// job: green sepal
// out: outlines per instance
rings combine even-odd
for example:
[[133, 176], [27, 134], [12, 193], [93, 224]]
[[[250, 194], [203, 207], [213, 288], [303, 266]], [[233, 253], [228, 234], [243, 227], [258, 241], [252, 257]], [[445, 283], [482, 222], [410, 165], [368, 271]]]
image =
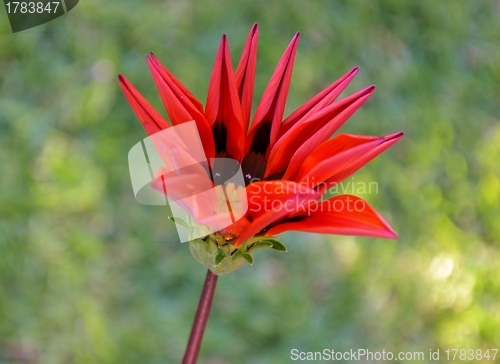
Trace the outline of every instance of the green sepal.
[[213, 242], [215, 242], [218, 247], [227, 247], [228, 245], [228, 243], [219, 235], [213, 235], [214, 234], [210, 235], [210, 239], [211, 238]]
[[277, 240], [272, 240], [272, 247], [270, 247], [274, 250], [282, 252], [287, 252], [287, 249], [285, 245]]
[[225, 252], [221, 249], [219, 247], [217, 254], [215, 258], [215, 265], [217, 266], [224, 260], [226, 256]]
[[252, 265], [254, 261], [252, 254], [257, 250], [263, 248], [269, 248], [277, 251], [286, 252], [286, 247], [273, 236], [268, 237], [258, 236], [252, 238], [237, 247], [229, 242], [224, 240], [223, 237], [217, 234], [211, 234], [202, 239], [191, 240], [189, 244], [191, 253], [198, 261], [211, 270], [214, 274], [221, 275], [225, 274], [240, 268], [246, 263]]
[[[235, 256], [240, 256], [251, 265], [253, 265], [254, 260], [252, 256], [251, 255], [246, 253], [241, 252]], [[234, 257], [233, 258], [234, 260]]]
[[255, 237], [249, 240], [248, 242], [249, 250], [248, 248], [248, 253], [253, 252], [258, 249], [263, 248], [270, 248], [277, 251], [283, 252], [287, 252], [287, 250], [286, 246], [275, 238], [271, 236], [269, 237]]
[[273, 244], [272, 242], [266, 240], [262, 240], [254, 243], [250, 246], [249, 247], [247, 251], [248, 253], [252, 253], [257, 250], [263, 248], [272, 248]]
[[[215, 238], [213, 234], [203, 239], [196, 239], [189, 242], [190, 250], [194, 258], [217, 275], [222, 275], [241, 268], [247, 261], [235, 251], [239, 249], [225, 242], [221, 247], [218, 243], [219, 239]], [[231, 260], [226, 258], [231, 257]]]
[[168, 217], [168, 219], [185, 229], [188, 233], [190, 240], [194, 236], [199, 237], [203, 236], [205, 237], [209, 235], [210, 235], [210, 231], [205, 227], [201, 225], [194, 224], [189, 220], [187, 221], [182, 219], [178, 217]]
[[190, 231], [190, 227], [188, 223], [184, 220], [180, 218], [169, 217], [167, 218], [176, 224], [182, 226], [184, 228], [188, 231]]

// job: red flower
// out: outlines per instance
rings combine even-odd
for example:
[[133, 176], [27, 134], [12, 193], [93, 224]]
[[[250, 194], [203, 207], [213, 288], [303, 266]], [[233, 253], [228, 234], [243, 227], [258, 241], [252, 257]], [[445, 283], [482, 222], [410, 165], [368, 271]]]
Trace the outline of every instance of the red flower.
[[[248, 210], [243, 218], [218, 233], [235, 248], [254, 236], [266, 236], [290, 230], [332, 234], [362, 235], [395, 239], [396, 234], [382, 217], [361, 198], [350, 195], [340, 195], [320, 202], [321, 196], [399, 140], [403, 133], [377, 137], [341, 134], [329, 139], [372, 94], [376, 87], [370, 86], [339, 101], [335, 101], [357, 73], [359, 68], [354, 68], [320, 92], [285, 119], [284, 112], [299, 36], [295, 35], [279, 62], [261, 99], [250, 124], [256, 64], [258, 28], [255, 24], [251, 30], [235, 73], [233, 69], [226, 35], [222, 38], [211, 77], [205, 108], [151, 53], [146, 59], [172, 124], [176, 125], [194, 120], [198, 129], [207, 159], [218, 157], [232, 158], [240, 163], [245, 176]], [[152, 135], [170, 126], [168, 122], [146, 101], [124, 76], [120, 75], [119, 82], [131, 106], [148, 134]]]

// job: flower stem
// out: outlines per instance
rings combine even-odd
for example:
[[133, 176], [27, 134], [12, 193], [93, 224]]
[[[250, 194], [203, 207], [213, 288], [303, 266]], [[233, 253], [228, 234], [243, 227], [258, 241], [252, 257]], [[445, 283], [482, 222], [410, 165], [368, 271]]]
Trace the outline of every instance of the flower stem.
[[182, 363], [185, 364], [195, 364], [197, 359], [206, 325], [209, 315], [216, 287], [218, 276], [208, 270], [195, 317], [191, 331], [190, 336]]

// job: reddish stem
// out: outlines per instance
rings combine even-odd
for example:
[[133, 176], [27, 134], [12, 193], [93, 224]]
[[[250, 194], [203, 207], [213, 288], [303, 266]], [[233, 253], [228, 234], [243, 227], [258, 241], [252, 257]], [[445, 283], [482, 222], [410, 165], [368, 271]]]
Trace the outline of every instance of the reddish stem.
[[209, 270], [208, 270], [195, 317], [191, 331], [190, 337], [187, 346], [182, 363], [185, 364], [195, 364], [197, 359], [203, 337], [203, 335], [210, 312], [211, 307], [218, 278], [218, 276], [214, 274]]

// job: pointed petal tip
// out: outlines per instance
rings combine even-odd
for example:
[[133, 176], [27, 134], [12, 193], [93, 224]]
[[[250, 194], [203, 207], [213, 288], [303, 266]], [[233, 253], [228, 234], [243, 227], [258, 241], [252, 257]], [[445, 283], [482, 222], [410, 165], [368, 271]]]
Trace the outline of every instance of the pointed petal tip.
[[381, 222], [382, 220], [384, 227], [384, 231], [379, 235], [381, 238], [390, 239], [394, 239], [392, 240], [398, 239], [399, 236], [398, 235], [385, 219], [384, 219], [380, 216]]
[[361, 67], [357, 66], [348, 71], [343, 77], [342, 75], [343, 80], [350, 79], [349, 82], [353, 79], [355, 75], [359, 72], [360, 68]]
[[160, 66], [161, 64], [157, 57], [156, 56], [153, 52], [150, 52], [149, 55], [146, 56], [146, 60], [150, 66], [155, 65]]
[[[146, 56], [149, 65], [151, 66], [149, 67], [153, 66], [159, 69], [165, 68], [163, 65], [153, 52], [150, 52], [149, 56], [147, 58]], [[171, 76], [173, 75], [168, 74]]]
[[371, 96], [371, 95], [374, 91], [376, 89], [375, 85], [371, 85], [371, 86], [366, 87], [345, 98], [342, 100], [340, 101], [346, 100], [352, 97], [354, 97], [357, 99], [367, 96]]
[[117, 77], [119, 82], [122, 87], [128, 90], [129, 90], [130, 87], [133, 87], [131, 83], [123, 74], [119, 74]]
[[403, 135], [404, 137], [404, 132], [398, 132], [390, 135], [390, 139], [400, 139]]
[[150, 67], [154, 65], [161, 66], [161, 64], [157, 57], [156, 56], [153, 52], [150, 52], [148, 56], [146, 56], [146, 61], [147, 59], [148, 64]]
[[155, 61], [159, 62], [158, 59], [154, 53], [155, 52], [150, 52], [149, 55], [150, 58]]
[[387, 239], [395, 240], [399, 238], [398, 234], [386, 223], [386, 231], [385, 231], [379, 235], [379, 237]]
[[293, 47], [297, 47], [297, 44], [300, 37], [300, 32], [297, 32], [293, 37], [288, 46], [288, 48]]
[[371, 96], [375, 90], [376, 89], [375, 85], [371, 85], [359, 91], [358, 98], [361, 98], [367, 96]]
[[219, 52], [223, 52], [221, 53], [217, 53], [223, 55], [226, 49], [228, 46], [228, 39], [226, 34], [223, 34], [220, 41], [219, 46]]
[[157, 75], [159, 76], [157, 68], [159, 63], [157, 59], [150, 56], [146, 56], [146, 61], [150, 70], [150, 71], [153, 75], [153, 78], [156, 74]]
[[398, 132], [396, 133], [390, 134], [384, 137], [383, 136], [384, 142], [384, 143], [391, 142], [397, 142], [402, 136], [403, 138], [404, 132]]

